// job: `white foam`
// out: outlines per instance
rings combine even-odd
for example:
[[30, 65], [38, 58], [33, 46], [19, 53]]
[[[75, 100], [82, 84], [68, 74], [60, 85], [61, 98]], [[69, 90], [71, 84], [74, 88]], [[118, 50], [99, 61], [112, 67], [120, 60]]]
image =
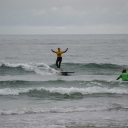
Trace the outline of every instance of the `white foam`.
[[15, 64], [6, 62], [3, 61], [1, 64], [2, 66], [2, 64], [8, 67], [14, 68], [21, 67], [22, 68], [26, 71], [33, 71], [37, 74], [44, 75], [48, 75], [55, 74], [55, 69], [49, 67], [47, 64], [41, 63], [34, 64], [30, 63], [19, 63]]
[[87, 94], [91, 94], [104, 93], [119, 94], [128, 94], [128, 90], [120, 88], [113, 88], [109, 89], [109, 88], [98, 87], [94, 87], [80, 88], [76, 88], [72, 87], [70, 88], [66, 88], [58, 87], [60, 88], [55, 88], [45, 89], [51, 93], [55, 93], [66, 94], [70, 95], [76, 93], [80, 93], [84, 95]]
[[4, 110], [0, 110], [0, 114], [3, 115], [19, 115], [26, 114], [41, 113], [68, 113], [77, 112], [92, 111], [100, 110], [105, 109], [104, 107], [100, 109], [98, 108], [100, 107], [95, 108], [97, 107], [87, 107], [89, 106], [84, 107], [80, 106], [82, 107], [75, 106], [75, 107], [60, 108], [55, 107], [53, 108], [17, 108], [8, 110], [2, 109]]
[[19, 95], [21, 93], [26, 93], [34, 89], [32, 88], [20, 88], [16, 89], [8, 88], [3, 88], [5, 89], [0, 89], [0, 95]]

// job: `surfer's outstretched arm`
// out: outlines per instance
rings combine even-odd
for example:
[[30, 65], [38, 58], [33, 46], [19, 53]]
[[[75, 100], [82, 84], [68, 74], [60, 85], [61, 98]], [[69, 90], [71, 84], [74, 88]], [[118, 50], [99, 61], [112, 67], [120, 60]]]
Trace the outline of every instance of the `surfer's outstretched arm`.
[[64, 51], [62, 52], [65, 53], [68, 49], [68, 48]]
[[119, 80], [120, 79], [120, 75], [119, 77], [115, 80]]
[[119, 80], [121, 78], [119, 77], [115, 80]]
[[57, 53], [55, 51], [51, 49], [52, 52]]

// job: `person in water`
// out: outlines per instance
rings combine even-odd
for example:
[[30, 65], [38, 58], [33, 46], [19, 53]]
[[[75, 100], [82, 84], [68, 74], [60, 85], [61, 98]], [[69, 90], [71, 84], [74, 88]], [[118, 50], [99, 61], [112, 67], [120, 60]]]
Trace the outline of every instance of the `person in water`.
[[51, 48], [51, 51], [57, 54], [57, 58], [56, 62], [57, 70], [60, 70], [60, 68], [62, 60], [62, 54], [66, 52], [68, 49], [68, 47], [65, 51], [61, 51], [59, 47], [58, 50], [59, 51], [53, 51]]
[[126, 73], [126, 69], [125, 68], [122, 72], [122, 74], [120, 74], [120, 76], [115, 80], [120, 80], [118, 79], [122, 78], [122, 81], [128, 81], [128, 73]]

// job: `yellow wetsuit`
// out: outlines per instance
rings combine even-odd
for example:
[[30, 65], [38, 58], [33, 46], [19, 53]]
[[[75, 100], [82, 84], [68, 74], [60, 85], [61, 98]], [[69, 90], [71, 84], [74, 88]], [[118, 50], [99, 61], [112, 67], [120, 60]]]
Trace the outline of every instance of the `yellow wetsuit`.
[[57, 55], [57, 57], [63, 57], [61, 56], [63, 53], [63, 51], [55, 51], [55, 52]]

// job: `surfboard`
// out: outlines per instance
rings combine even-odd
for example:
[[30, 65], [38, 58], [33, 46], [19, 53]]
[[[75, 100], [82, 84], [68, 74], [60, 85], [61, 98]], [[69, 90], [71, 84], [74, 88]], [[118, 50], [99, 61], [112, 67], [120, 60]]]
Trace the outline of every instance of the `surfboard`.
[[57, 71], [58, 73], [64, 75], [68, 75], [70, 73], [74, 73], [76, 72], [68, 71]]

